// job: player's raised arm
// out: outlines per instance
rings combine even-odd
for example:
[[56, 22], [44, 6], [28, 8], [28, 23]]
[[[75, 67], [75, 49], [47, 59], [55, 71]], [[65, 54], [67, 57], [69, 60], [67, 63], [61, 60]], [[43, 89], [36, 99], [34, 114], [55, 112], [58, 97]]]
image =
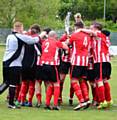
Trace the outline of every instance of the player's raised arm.
[[90, 34], [92, 36], [97, 37], [99, 35], [97, 35], [100, 31], [101, 33], [102, 27], [102, 25], [100, 23], [96, 22], [94, 22], [90, 27], [90, 29], [83, 29], [85, 28], [81, 29], [80, 30], [80, 31]]
[[56, 44], [58, 48], [62, 48], [68, 50], [69, 49], [66, 43], [65, 42], [61, 42], [58, 40], [57, 39], [57, 33], [54, 31], [50, 31], [48, 35], [49, 38], [55, 40], [56, 42]]
[[47, 32], [46, 31], [42, 31], [39, 36], [41, 37], [39, 38], [44, 38], [47, 34]]
[[69, 49], [68, 45], [64, 42], [62, 42], [62, 48], [68, 50]]
[[30, 44], [38, 43], [40, 39], [39, 36], [36, 36], [34, 37], [22, 34], [20, 34], [16, 33], [16, 37], [17, 37], [25, 43]]

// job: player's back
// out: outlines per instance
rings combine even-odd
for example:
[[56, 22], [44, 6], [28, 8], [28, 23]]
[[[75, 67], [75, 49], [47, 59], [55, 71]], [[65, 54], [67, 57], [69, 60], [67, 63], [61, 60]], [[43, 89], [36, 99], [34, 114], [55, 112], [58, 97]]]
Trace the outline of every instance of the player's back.
[[88, 66], [88, 51], [90, 43], [91, 38], [90, 37], [88, 34], [81, 32], [75, 32], [77, 33], [73, 33], [70, 39], [70, 43], [74, 44], [73, 45], [73, 51], [71, 57], [71, 63], [72, 65], [83, 66]]
[[41, 63], [43, 64], [47, 63], [45, 64], [55, 64], [56, 61], [57, 63], [58, 59], [58, 52], [57, 41], [56, 41], [52, 39], [46, 39], [42, 44], [42, 50]]
[[97, 62], [101, 62], [102, 61], [103, 62], [110, 61], [109, 52], [109, 44], [108, 46], [109, 42], [108, 44], [106, 37], [103, 33], [99, 32], [97, 32], [97, 37], [94, 37], [94, 48], [93, 46], [94, 54], [94, 62], [96, 63]]
[[76, 55], [88, 55], [88, 49], [90, 42], [90, 36], [87, 34], [83, 32], [77, 32], [72, 35], [74, 36], [71, 36], [71, 39], [73, 39], [73, 46], [76, 52]]

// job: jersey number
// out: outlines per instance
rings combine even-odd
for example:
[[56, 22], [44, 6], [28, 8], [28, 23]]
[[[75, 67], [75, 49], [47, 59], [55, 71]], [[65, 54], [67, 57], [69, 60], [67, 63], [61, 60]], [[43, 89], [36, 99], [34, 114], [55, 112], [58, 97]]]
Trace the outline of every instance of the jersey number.
[[85, 37], [83, 43], [83, 44], [86, 48], [88, 44], [88, 40], [87, 37]]
[[49, 44], [49, 42], [46, 42], [45, 45], [46, 46], [44, 50], [44, 52], [48, 52]]

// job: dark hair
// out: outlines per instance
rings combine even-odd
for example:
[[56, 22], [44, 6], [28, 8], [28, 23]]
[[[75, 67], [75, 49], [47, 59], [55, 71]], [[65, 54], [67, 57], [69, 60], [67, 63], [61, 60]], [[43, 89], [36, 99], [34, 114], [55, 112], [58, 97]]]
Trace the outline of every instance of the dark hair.
[[78, 28], [83, 28], [84, 26], [83, 22], [79, 21], [81, 22], [77, 22], [73, 25]]
[[106, 30], [102, 30], [102, 33], [106, 35], [106, 36], [110, 36], [110, 31]]
[[33, 24], [30, 28], [32, 33], [35, 34], [35, 33], [39, 33], [41, 30], [39, 25], [37, 24]]
[[97, 30], [102, 30], [102, 26], [103, 27], [101, 23], [95, 22], [93, 24], [94, 28], [99, 29]]
[[46, 29], [43, 29], [44, 32], [45, 30], [48, 35], [49, 33], [52, 29], [50, 28], [44, 28]]

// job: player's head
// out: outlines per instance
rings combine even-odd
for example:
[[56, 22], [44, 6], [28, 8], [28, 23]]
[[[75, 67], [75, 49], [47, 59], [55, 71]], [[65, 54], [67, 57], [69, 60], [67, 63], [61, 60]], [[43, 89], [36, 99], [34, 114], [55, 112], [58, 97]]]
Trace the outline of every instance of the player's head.
[[76, 13], [74, 16], [74, 18], [76, 22], [80, 22], [81, 20], [81, 14], [80, 13]]
[[22, 33], [23, 31], [23, 23], [19, 21], [18, 21], [14, 23], [13, 26], [13, 31], [15, 32]]
[[49, 33], [52, 29], [48, 27], [48, 28], [43, 29], [44, 32], [45, 30], [48, 35]]
[[55, 31], [51, 30], [48, 35], [48, 38], [57, 39], [57, 33]]
[[106, 36], [110, 36], [110, 31], [106, 30], [102, 30], [102, 33], [106, 35]]
[[78, 22], [74, 24], [75, 30], [82, 28], [84, 28], [84, 24], [80, 21], [81, 22]]
[[102, 24], [97, 22], [95, 22], [92, 24], [94, 29], [97, 30], [101, 31], [102, 29]]
[[94, 25], [92, 23], [90, 26], [91, 31], [92, 30], [94, 29]]
[[74, 18], [81, 18], [81, 14], [80, 13], [76, 13], [74, 16]]
[[30, 31], [31, 29], [31, 34], [36, 34], [40, 33], [41, 30], [39, 25], [37, 24], [33, 24], [32, 26], [31, 24]]

